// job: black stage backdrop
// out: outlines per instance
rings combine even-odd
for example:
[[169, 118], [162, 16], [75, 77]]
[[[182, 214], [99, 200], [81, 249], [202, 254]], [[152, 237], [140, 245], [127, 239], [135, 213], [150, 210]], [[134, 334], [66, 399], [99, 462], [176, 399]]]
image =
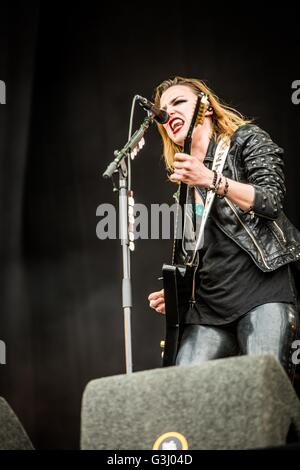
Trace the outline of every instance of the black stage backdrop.
[[[90, 379], [125, 373], [123, 322], [121, 299], [122, 258], [119, 240], [99, 240], [96, 235], [97, 207], [104, 203], [118, 204], [110, 182], [102, 179], [101, 174], [113, 157], [113, 151], [122, 147], [127, 139], [131, 101], [135, 93], [151, 98], [154, 86], [164, 79], [176, 75], [202, 78], [229, 104], [237, 108], [268, 131], [276, 142], [284, 148], [288, 191], [285, 208], [293, 223], [300, 228], [299, 203], [299, 136], [300, 106], [292, 103], [292, 81], [300, 79], [297, 11], [273, 8], [267, 15], [251, 5], [224, 11], [174, 2], [146, 2], [138, 7], [128, 3], [117, 7], [111, 3], [95, 5], [89, 1], [78, 5], [52, 2], [29, 2], [0, 7], [0, 79], [6, 82], [6, 104], [0, 106], [1, 262], [0, 339], [6, 343], [6, 365], [0, 365], [0, 395], [4, 396], [19, 416], [37, 449], [75, 449], [79, 447], [80, 408], [82, 391]], [[162, 262], [170, 260], [171, 242], [164, 240], [138, 240], [132, 262], [133, 301], [132, 326], [133, 365], [135, 371], [160, 367], [160, 343], [164, 330], [164, 319], [148, 308], [147, 295], [161, 287], [159, 280]], [[136, 203], [172, 203], [173, 186], [167, 181], [161, 156], [161, 144], [155, 128], [146, 134], [146, 144], [133, 165], [133, 185]], [[144, 113], [140, 108], [135, 112], [134, 130], [142, 123]]]

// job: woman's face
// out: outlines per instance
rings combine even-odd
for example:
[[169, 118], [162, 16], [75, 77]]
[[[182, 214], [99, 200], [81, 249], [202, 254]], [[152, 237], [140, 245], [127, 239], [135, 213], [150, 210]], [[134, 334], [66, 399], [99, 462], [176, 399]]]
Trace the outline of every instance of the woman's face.
[[177, 145], [183, 146], [185, 138], [187, 134], [193, 114], [196, 103], [197, 97], [196, 95], [189, 86], [179, 85], [174, 85], [166, 90], [161, 96], [160, 103], [160, 107], [166, 110], [169, 114], [170, 118], [168, 122], [163, 125], [170, 139]]

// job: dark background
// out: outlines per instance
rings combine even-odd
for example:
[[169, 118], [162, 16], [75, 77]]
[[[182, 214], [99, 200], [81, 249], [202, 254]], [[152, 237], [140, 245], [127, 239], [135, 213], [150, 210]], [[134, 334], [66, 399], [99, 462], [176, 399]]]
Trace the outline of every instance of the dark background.
[[[21, 419], [35, 446], [40, 449], [75, 449], [79, 447], [80, 403], [83, 389], [90, 379], [125, 373], [123, 318], [121, 303], [122, 258], [119, 240], [100, 241], [96, 235], [96, 208], [102, 203], [118, 204], [110, 182], [102, 179], [101, 174], [113, 157], [113, 151], [122, 147], [127, 139], [131, 101], [135, 93], [151, 98], [154, 87], [163, 79], [178, 75], [202, 78], [228, 104], [237, 108], [268, 131], [276, 142], [285, 149], [286, 176], [288, 192], [285, 209], [294, 224], [300, 228], [299, 201], [299, 140], [300, 106], [293, 105], [291, 83], [300, 77], [299, 65], [298, 14], [294, 8], [274, 8], [266, 14], [251, 3], [225, 10], [174, 2], [148, 2], [137, 7], [132, 4], [98, 6], [86, 1], [79, 5], [56, 2], [1, 3], [0, 26], [0, 77], [7, 85], [7, 104], [0, 106], [0, 215], [1, 219], [0, 270], [0, 337], [7, 345], [7, 364], [0, 366], [0, 395], [4, 396]], [[148, 292], [162, 288], [158, 279], [162, 263], [170, 258], [171, 242], [158, 240], [138, 240], [132, 262], [133, 299], [132, 325], [133, 366], [135, 371], [160, 367], [159, 342], [164, 333], [164, 319], [148, 308]], [[161, 155], [161, 143], [156, 131], [153, 127], [146, 135], [146, 144], [133, 165], [133, 185], [136, 201], [143, 204], [170, 202], [174, 187], [167, 182]], [[145, 113], [139, 108], [135, 112], [134, 130], [140, 125]]]

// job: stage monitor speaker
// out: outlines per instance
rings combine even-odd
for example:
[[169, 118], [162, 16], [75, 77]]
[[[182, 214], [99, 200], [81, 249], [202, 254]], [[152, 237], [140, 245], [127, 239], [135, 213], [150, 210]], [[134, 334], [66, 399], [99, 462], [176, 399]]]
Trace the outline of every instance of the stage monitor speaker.
[[300, 431], [300, 402], [284, 370], [274, 357], [269, 355], [242, 356], [211, 361], [197, 365], [176, 366], [102, 378], [90, 381], [85, 388], [82, 399], [81, 420], [81, 449], [129, 450], [152, 449], [168, 450], [191, 449], [257, 449], [282, 446], [290, 442], [299, 443]]
[[0, 397], [0, 450], [33, 450], [33, 446], [28, 436], [19, 420], [4, 398]]

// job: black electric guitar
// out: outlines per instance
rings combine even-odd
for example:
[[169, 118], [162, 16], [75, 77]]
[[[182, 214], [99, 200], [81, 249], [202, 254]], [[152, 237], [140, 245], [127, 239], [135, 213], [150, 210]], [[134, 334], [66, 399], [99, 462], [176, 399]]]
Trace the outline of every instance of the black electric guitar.
[[[163, 342], [163, 361], [162, 366], [168, 366], [175, 365], [176, 357], [182, 333], [183, 328], [184, 317], [190, 305], [194, 300], [194, 279], [198, 263], [198, 254], [195, 262], [188, 264], [177, 264], [184, 234], [185, 211], [187, 202], [188, 190], [188, 185], [184, 183], [180, 183], [179, 188], [179, 205], [178, 210], [181, 210], [182, 217], [176, 217], [175, 236], [173, 247], [172, 264], [164, 264], [162, 269], [163, 277], [163, 283], [165, 302], [165, 339]], [[191, 150], [192, 135], [195, 125], [203, 123], [206, 111], [209, 104], [207, 94], [198, 95], [194, 112], [184, 144], [184, 153], [190, 154]]]

